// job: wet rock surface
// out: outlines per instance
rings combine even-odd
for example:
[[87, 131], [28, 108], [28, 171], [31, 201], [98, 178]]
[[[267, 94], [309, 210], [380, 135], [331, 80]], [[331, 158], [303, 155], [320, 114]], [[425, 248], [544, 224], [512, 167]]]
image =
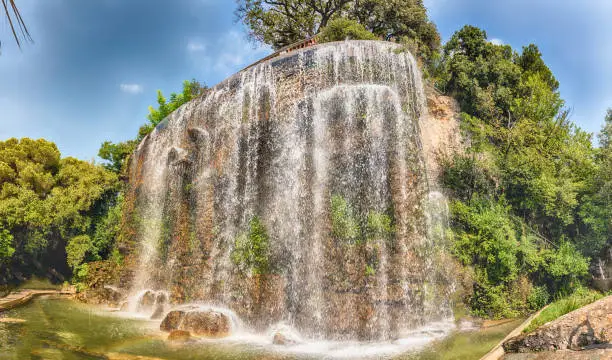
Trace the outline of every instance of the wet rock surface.
[[508, 354], [503, 357], [503, 360], [605, 360], [612, 359], [612, 348], [607, 349], [603, 348], [601, 349], [595, 349], [579, 351], [566, 350], [551, 352], [512, 354]]
[[174, 330], [179, 330], [188, 331], [196, 335], [214, 338], [226, 337], [230, 334], [231, 326], [231, 321], [228, 316], [220, 312], [212, 310], [190, 309], [174, 310], [168, 313], [160, 325], [161, 331], [171, 332]]
[[507, 341], [503, 346], [507, 353], [520, 353], [563, 350], [577, 350], [596, 345], [602, 345], [612, 348], [611, 342], [612, 338], [612, 295], [563, 316], [542, 326], [529, 334], [523, 334]]
[[188, 340], [191, 338], [191, 334], [189, 331], [181, 330], [172, 330], [168, 336], [168, 341], [183, 342]]
[[286, 346], [299, 344], [300, 343], [297, 339], [290, 335], [282, 332], [276, 332], [273, 338], [273, 344], [278, 345]]
[[150, 318], [150, 319], [155, 320], [160, 319], [162, 318], [164, 314], [164, 310], [165, 310], [163, 305], [157, 305], [153, 313]]

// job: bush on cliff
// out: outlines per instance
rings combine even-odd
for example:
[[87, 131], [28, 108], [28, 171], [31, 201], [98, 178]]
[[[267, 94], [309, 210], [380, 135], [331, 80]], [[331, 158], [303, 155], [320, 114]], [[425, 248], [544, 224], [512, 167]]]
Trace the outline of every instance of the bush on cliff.
[[318, 37], [320, 42], [328, 42], [350, 40], [375, 40], [378, 38], [373, 33], [367, 30], [364, 26], [357, 22], [358, 21], [342, 18], [338, 18], [329, 22], [329, 23], [326, 27], [322, 29]]
[[269, 237], [266, 229], [262, 221], [258, 216], [254, 216], [249, 222], [248, 227], [248, 231], [238, 235], [235, 241], [234, 248], [231, 254], [231, 258], [234, 263], [241, 271], [256, 275], [262, 275], [271, 273], [273, 269], [271, 268]]

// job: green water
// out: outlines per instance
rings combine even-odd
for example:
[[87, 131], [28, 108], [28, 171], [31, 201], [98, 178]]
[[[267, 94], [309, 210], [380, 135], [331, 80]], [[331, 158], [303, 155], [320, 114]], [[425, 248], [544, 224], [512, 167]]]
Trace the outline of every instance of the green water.
[[[23, 319], [23, 323], [0, 323], [0, 360], [67, 360], [108, 359], [106, 354], [115, 353], [145, 356], [170, 360], [255, 359], [263, 360], [298, 359], [319, 359], [325, 356], [286, 354], [276, 351], [279, 347], [254, 343], [222, 341], [202, 341], [191, 343], [177, 344], [166, 341], [164, 335], [157, 330], [154, 322], [110, 316], [91, 307], [65, 299], [49, 298], [40, 298], [23, 307], [0, 314], [0, 317]], [[429, 346], [429, 350], [420, 354], [407, 354], [394, 357], [399, 360], [458, 359], [477, 359], [485, 353], [510, 331], [517, 323], [513, 323], [486, 330], [467, 333], [458, 333]]]

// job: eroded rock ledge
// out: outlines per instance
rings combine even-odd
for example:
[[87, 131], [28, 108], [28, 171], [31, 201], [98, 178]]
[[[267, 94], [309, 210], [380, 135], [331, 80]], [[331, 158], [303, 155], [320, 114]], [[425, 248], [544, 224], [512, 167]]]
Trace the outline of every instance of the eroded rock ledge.
[[581, 350], [588, 347], [606, 345], [610, 345], [612, 338], [612, 295], [565, 315], [554, 321], [547, 323], [531, 333], [518, 336], [507, 341], [503, 346], [507, 353], [520, 353], [565, 350]]

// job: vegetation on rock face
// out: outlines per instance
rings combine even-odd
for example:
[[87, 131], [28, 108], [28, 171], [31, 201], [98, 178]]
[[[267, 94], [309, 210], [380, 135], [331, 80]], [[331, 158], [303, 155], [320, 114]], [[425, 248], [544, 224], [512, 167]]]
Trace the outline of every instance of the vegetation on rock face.
[[270, 253], [269, 236], [262, 221], [258, 216], [254, 216], [249, 223], [249, 231], [239, 234], [235, 241], [234, 248], [231, 255], [232, 260], [237, 267], [242, 271], [249, 272], [255, 275], [262, 275], [272, 273], [272, 268], [270, 260]]
[[353, 209], [343, 197], [335, 194], [331, 199], [331, 213], [332, 235], [338, 240], [348, 242], [350, 243], [359, 241], [361, 234], [359, 223], [355, 216]]
[[350, 244], [360, 244], [381, 239], [384, 240], [392, 240], [395, 234], [395, 230], [392, 217], [386, 214], [370, 210], [365, 218], [360, 218], [354, 209], [345, 198], [339, 195], [332, 195], [330, 202], [331, 229], [332, 235], [337, 241]]
[[558, 90], [558, 82], [544, 62], [537, 47], [531, 44], [518, 53], [509, 46], [490, 43], [484, 31], [467, 25], [455, 34], [444, 46], [440, 60], [429, 68], [436, 86], [455, 96], [464, 112], [461, 126], [468, 142], [466, 150], [445, 159], [443, 182], [452, 195], [452, 225], [454, 232], [454, 252], [463, 264], [474, 269], [475, 282], [472, 294], [467, 300], [475, 314], [494, 317], [511, 316], [547, 303], [550, 294], [556, 296], [570, 292], [586, 279], [590, 258], [599, 254], [610, 239], [610, 198], [609, 175], [612, 169], [604, 159], [609, 158], [609, 118], [602, 134], [601, 149], [593, 148], [591, 136], [572, 124]]
[[[84, 241], [95, 234], [99, 226], [99, 220], [106, 216], [109, 202], [114, 199], [118, 190], [117, 176], [100, 166], [72, 158], [61, 158], [60, 153], [54, 144], [47, 141], [24, 138], [7, 140], [0, 143], [0, 283], [5, 283], [34, 274], [47, 275], [50, 270], [57, 281], [69, 276], [70, 272], [66, 265], [66, 245], [71, 252], [68, 256], [71, 266], [83, 259], [88, 255], [95, 256], [100, 253], [91, 246], [91, 241]], [[112, 247], [112, 240], [108, 246]]]
[[250, 38], [270, 45], [276, 49], [322, 33], [325, 39], [343, 40], [347, 37], [336, 37], [343, 34], [350, 35], [369, 36], [364, 33], [362, 27], [380, 39], [400, 39], [405, 37], [411, 39], [418, 45], [422, 55], [428, 55], [436, 51], [440, 44], [440, 37], [434, 24], [428, 18], [422, 0], [335, 0], [313, 1], [279, 0], [237, 0], [236, 16], [248, 27]]

